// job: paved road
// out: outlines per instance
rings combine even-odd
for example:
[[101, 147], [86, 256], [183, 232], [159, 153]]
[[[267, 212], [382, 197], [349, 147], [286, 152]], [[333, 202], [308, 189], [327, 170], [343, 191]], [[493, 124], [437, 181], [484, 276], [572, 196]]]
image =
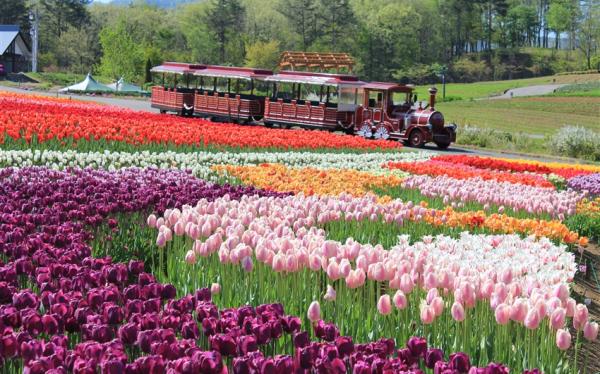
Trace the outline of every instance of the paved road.
[[549, 84], [547, 85], [539, 85], [517, 88], [507, 90], [503, 95], [495, 96], [489, 98], [492, 99], [509, 99], [513, 97], [536, 96], [545, 95], [552, 93], [557, 89], [566, 85], [562, 84]]
[[[70, 97], [77, 100], [96, 102], [108, 105], [117, 106], [134, 110], [158, 113], [158, 110], [151, 108], [148, 99], [143, 99], [119, 98], [111, 97], [64, 94], [59, 94], [55, 92], [49, 92], [25, 90], [17, 88], [2, 86], [0, 84], [0, 90], [27, 94], [31, 94], [55, 97]], [[473, 149], [460, 147], [453, 145], [447, 150], [440, 150], [434, 145], [427, 145], [424, 149], [442, 154], [467, 154], [494, 157], [513, 158], [522, 158], [533, 159], [541, 161], [555, 161], [558, 159], [548, 156], [540, 156], [526, 155], [510, 152], [503, 152], [478, 149]], [[577, 162], [567, 160], [564, 162]]]

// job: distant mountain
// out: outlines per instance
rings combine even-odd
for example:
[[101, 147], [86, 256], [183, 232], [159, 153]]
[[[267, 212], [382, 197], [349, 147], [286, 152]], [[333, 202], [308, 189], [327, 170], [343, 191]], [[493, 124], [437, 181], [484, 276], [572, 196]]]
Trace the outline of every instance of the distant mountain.
[[[172, 8], [177, 6], [181, 4], [190, 3], [197, 0], [145, 0], [147, 4], [157, 6], [163, 8]], [[132, 0], [114, 0], [110, 3], [117, 5], [128, 5], [132, 3]]]

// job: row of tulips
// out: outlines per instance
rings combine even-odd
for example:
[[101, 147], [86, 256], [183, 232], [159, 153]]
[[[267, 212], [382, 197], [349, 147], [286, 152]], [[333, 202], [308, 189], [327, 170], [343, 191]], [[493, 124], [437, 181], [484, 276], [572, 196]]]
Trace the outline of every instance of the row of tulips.
[[59, 172], [42, 168], [14, 169], [0, 169], [0, 238], [2, 261], [0, 265], [0, 366], [4, 372], [49, 373], [152, 373], [325, 373], [423, 373], [423, 368], [437, 373], [508, 373], [508, 367], [493, 363], [481, 368], [472, 365], [468, 355], [459, 352], [446, 356], [442, 350], [429, 347], [425, 338], [407, 338], [405, 347], [397, 347], [394, 339], [382, 339], [364, 344], [356, 344], [350, 336], [342, 336], [336, 324], [322, 322], [317, 303], [311, 309], [312, 328], [302, 332], [303, 319], [285, 314], [281, 303], [220, 309], [210, 299], [220, 297], [221, 288], [218, 284], [183, 294], [171, 284], [158, 282], [140, 260], [116, 264], [109, 258], [91, 258], [92, 249], [87, 242], [94, 236], [93, 229], [105, 224], [117, 233], [119, 225], [111, 216], [146, 210], [162, 211], [203, 196], [209, 200], [227, 194], [226, 201], [247, 194], [270, 194], [246, 188], [221, 187], [207, 184], [180, 172], [148, 170], [126, 170], [116, 173], [85, 171]]
[[83, 168], [97, 168], [112, 170], [129, 167], [154, 168], [173, 168], [191, 171], [193, 175], [205, 179], [214, 177], [210, 167], [217, 165], [255, 165], [265, 163], [275, 163], [295, 168], [308, 167], [321, 170], [330, 170], [345, 169], [376, 174], [390, 174], [390, 170], [381, 168], [382, 163], [389, 161], [425, 161], [432, 155], [426, 152], [364, 153], [359, 156], [340, 153], [302, 152], [207, 152], [181, 153], [171, 151], [159, 152], [112, 152], [108, 151], [98, 152], [79, 152], [72, 150], [57, 151], [28, 149], [26, 150], [0, 150], [0, 166], [10, 166], [23, 167], [39, 165], [61, 170], [68, 167]]
[[464, 155], [444, 155], [434, 157], [434, 160], [458, 164], [471, 166], [482, 169], [488, 169], [524, 173], [528, 172], [542, 174], [554, 174], [566, 179], [581, 175], [585, 175], [600, 171], [600, 167], [592, 165], [544, 163], [527, 160], [513, 160]]
[[[238, 178], [244, 183], [262, 188], [280, 192], [288, 191], [308, 195], [327, 195], [335, 197], [341, 193], [361, 197], [374, 188], [400, 186], [401, 180], [395, 177], [378, 177], [365, 173], [342, 170], [319, 171], [307, 168], [301, 169], [292, 169], [279, 165], [265, 164], [256, 166], [219, 166], [214, 169], [226, 172], [227, 176]], [[499, 233], [519, 233], [529, 235], [544, 236], [568, 243], [587, 244], [587, 239], [579, 235], [557, 220], [544, 220], [529, 218], [518, 218], [499, 213], [488, 214], [484, 211], [455, 211], [451, 206], [441, 210], [425, 209], [428, 202], [424, 201], [418, 206], [414, 206], [412, 202], [404, 203], [397, 199], [385, 207], [384, 218], [386, 222], [393, 222], [396, 214], [407, 214], [406, 219], [419, 222], [424, 222], [438, 226], [458, 227], [466, 229], [480, 228]], [[367, 203], [367, 209], [380, 210], [382, 205]], [[359, 215], [355, 216], [351, 214], [348, 219], [359, 219], [369, 217]], [[383, 203], [390, 201], [388, 197], [379, 200]], [[554, 189], [546, 189], [550, 193], [555, 193]], [[373, 201], [371, 196], [364, 201]], [[563, 218], [564, 213], [559, 213], [559, 217]], [[475, 183], [469, 178], [468, 183]], [[569, 192], [563, 194], [569, 197]], [[537, 209], [532, 211], [537, 214]]]
[[569, 187], [579, 191], [583, 191], [595, 196], [600, 196], [600, 173], [595, 173], [593, 174], [585, 175], [576, 177], [569, 179], [568, 184]]
[[585, 195], [576, 191], [557, 191], [552, 189], [523, 185], [519, 185], [507, 182], [499, 182], [492, 180], [484, 180], [480, 178], [464, 179], [457, 179], [444, 176], [431, 177], [424, 175], [406, 177], [402, 183], [402, 188], [418, 189], [420, 193], [428, 197], [441, 197], [446, 205], [452, 202], [458, 202], [473, 201], [483, 205], [485, 210], [489, 210], [490, 205], [499, 206], [498, 212], [502, 213], [505, 207], [509, 207], [516, 211], [525, 211], [531, 214], [547, 214], [555, 218], [564, 219], [564, 216], [576, 214], [577, 210], [577, 203], [583, 199]]
[[301, 168], [289, 168], [280, 164], [261, 164], [254, 166], [238, 166], [232, 165], [216, 166], [212, 168], [221, 174], [234, 177], [246, 184], [275, 191], [290, 191], [307, 195], [325, 195], [336, 196], [342, 193], [348, 193], [354, 196], [362, 197], [374, 188], [386, 188], [400, 186], [402, 179], [396, 176], [378, 176], [371, 173], [345, 169], [321, 170], [309, 167]]
[[41, 143], [56, 139], [61, 140], [88, 141], [101, 140], [127, 143], [134, 147], [138, 145], [157, 144], [191, 145], [200, 147], [213, 146], [224, 146], [246, 148], [308, 149], [335, 148], [374, 149], [378, 148], [397, 149], [401, 147], [398, 142], [380, 140], [372, 141], [361, 138], [329, 133], [322, 133], [315, 137], [311, 131], [299, 130], [288, 131], [257, 126], [240, 126], [232, 124], [214, 123], [206, 120], [185, 118], [134, 111], [68, 100], [61, 100], [10, 93], [0, 91], [0, 133], [3, 141], [5, 136], [14, 139], [23, 139], [28, 142], [34, 141]]
[[[247, 196], [238, 201], [223, 199], [166, 211], [163, 216], [148, 216], [147, 224], [158, 229], [157, 245], [160, 249], [159, 279], [168, 279], [189, 289], [206, 282], [228, 280], [220, 296], [224, 303], [241, 303], [274, 299], [281, 300], [294, 314], [307, 308], [310, 300], [323, 298], [327, 303], [325, 314], [340, 320], [340, 327], [354, 336], [363, 339], [390, 331], [404, 340], [416, 329], [434, 342], [466, 351], [485, 362], [490, 354], [518, 367], [525, 364], [556, 368], [561, 358], [559, 351], [569, 348], [571, 341], [567, 323], [571, 324], [590, 341], [597, 338], [597, 323], [588, 320], [587, 307], [570, 298], [568, 284], [572, 280], [576, 267], [573, 255], [563, 246], [555, 246], [548, 240], [522, 239], [515, 235], [495, 236], [463, 234], [458, 240], [447, 237], [426, 238], [411, 245], [407, 237], [401, 237], [398, 245], [387, 251], [379, 245], [362, 244], [350, 239], [343, 243], [327, 239], [327, 233], [316, 226], [333, 220], [390, 217], [390, 221], [401, 222], [410, 216], [399, 201], [392, 204], [397, 209], [395, 216], [389, 206], [377, 205], [370, 199], [311, 197], [261, 198]], [[320, 318], [321, 308], [314, 302], [308, 309], [308, 318], [315, 321]], [[514, 345], [523, 347], [521, 354], [511, 354], [505, 347]], [[477, 336], [471, 336], [465, 332], [466, 326], [477, 326]]]
[[488, 170], [452, 162], [430, 159], [432, 160], [421, 162], [390, 162], [383, 166], [393, 169], [399, 169], [410, 174], [436, 176], [447, 176], [456, 179], [465, 179], [480, 178], [484, 180], [490, 180], [498, 182], [506, 182], [537, 187], [554, 188], [553, 184], [541, 175], [535, 174]]

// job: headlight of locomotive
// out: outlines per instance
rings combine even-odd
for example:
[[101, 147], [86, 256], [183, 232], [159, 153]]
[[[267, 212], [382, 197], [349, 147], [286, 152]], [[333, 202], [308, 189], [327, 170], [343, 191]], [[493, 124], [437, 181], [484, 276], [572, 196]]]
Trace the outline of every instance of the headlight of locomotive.
[[444, 124], [444, 118], [442, 113], [436, 111], [431, 115], [429, 119], [429, 123], [436, 127], [442, 127]]

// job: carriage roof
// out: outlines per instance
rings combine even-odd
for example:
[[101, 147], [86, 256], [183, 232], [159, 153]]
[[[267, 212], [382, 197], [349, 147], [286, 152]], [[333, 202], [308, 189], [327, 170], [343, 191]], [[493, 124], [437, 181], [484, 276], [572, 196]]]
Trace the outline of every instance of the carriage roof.
[[263, 79], [270, 76], [274, 73], [269, 70], [261, 69], [247, 68], [223, 66], [213, 66], [209, 65], [204, 69], [194, 71], [193, 75], [219, 78], [242, 79], [248, 80], [255, 79]]
[[347, 85], [361, 86], [365, 83], [361, 81], [356, 76], [343, 74], [336, 74], [293, 71], [283, 71], [266, 78], [266, 81], [274, 82], [295, 83], [317, 85], [326, 85], [330, 86]]
[[383, 90], [399, 92], [411, 92], [415, 89], [413, 85], [406, 85], [393, 83], [383, 82], [370, 82], [363, 85], [362, 88], [372, 90]]
[[150, 71], [154, 73], [159, 73], [182, 74], [180, 75], [186, 74], [190, 74], [197, 70], [204, 69], [206, 68], [206, 65], [198, 64], [193, 64], [173, 62], [165, 62], [161, 65], [153, 67]]

